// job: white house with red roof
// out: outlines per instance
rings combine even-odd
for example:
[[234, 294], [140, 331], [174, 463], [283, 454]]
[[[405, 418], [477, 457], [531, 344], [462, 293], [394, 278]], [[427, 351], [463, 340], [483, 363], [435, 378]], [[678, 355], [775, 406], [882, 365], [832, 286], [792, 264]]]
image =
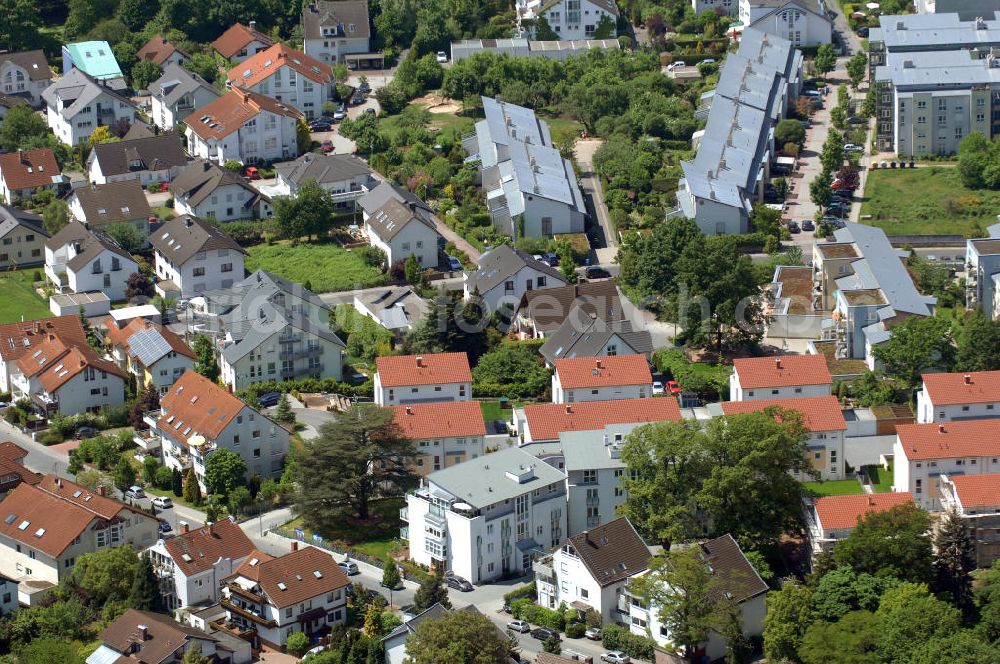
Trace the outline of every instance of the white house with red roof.
[[0, 391], [11, 391], [13, 374], [19, 373], [17, 362], [21, 357], [32, 354], [51, 335], [59, 336], [65, 343], [79, 342], [86, 343], [86, 336], [78, 315], [67, 315], [30, 321], [9, 323], [0, 325]]
[[646, 398], [652, 395], [652, 375], [645, 355], [636, 354], [600, 357], [566, 358], [554, 362], [555, 369], [552, 379], [552, 402], [557, 404], [628, 399]]
[[575, 431], [591, 431], [601, 429], [609, 425], [626, 424], [640, 424], [667, 421], [680, 421], [682, 416], [676, 399], [670, 398], [645, 399], [625, 399], [603, 402], [528, 404], [513, 410], [514, 433], [520, 438], [521, 444], [541, 443], [558, 441], [561, 433]]
[[160, 402], [160, 412], [146, 416], [144, 420], [161, 439], [164, 465], [185, 472], [193, 467], [203, 493], [206, 489], [204, 482], [205, 465], [210, 454], [218, 449], [227, 449], [241, 455], [247, 464], [248, 478], [256, 475], [266, 478], [279, 476], [283, 469], [283, 460], [288, 451], [289, 437], [288, 431], [220, 386], [190, 369], [176, 381]]
[[471, 400], [472, 376], [466, 353], [437, 353], [432, 354], [380, 357], [376, 358], [376, 374], [374, 380], [374, 399], [376, 404], [382, 406]]
[[177, 333], [158, 323], [139, 317], [126, 321], [117, 321], [110, 316], [105, 322], [107, 329], [105, 341], [110, 347], [110, 354], [117, 365], [134, 377], [138, 388], [143, 389], [150, 386], [156, 389], [160, 395], [164, 395], [172, 384], [188, 370], [194, 368], [194, 352]]
[[788, 355], [784, 356], [733, 359], [734, 370], [730, 378], [730, 401], [747, 401], [757, 399], [778, 399], [830, 395], [832, 388], [832, 378], [827, 366], [825, 358], [821, 355]]
[[166, 540], [161, 539], [148, 549], [155, 570], [161, 581], [161, 590], [168, 610], [198, 605], [207, 606], [218, 601], [223, 580], [231, 576], [254, 550], [254, 545], [238, 524], [229, 519], [224, 519], [190, 531], [186, 523], [181, 524], [179, 534]]
[[254, 645], [259, 648], [263, 644], [278, 648], [283, 647], [291, 633], [301, 632], [311, 637], [325, 634], [336, 625], [345, 623], [347, 618], [347, 588], [352, 584], [329, 553], [310, 546], [299, 548], [298, 542], [292, 541], [292, 551], [279, 558], [255, 550], [230, 577], [222, 590], [221, 606], [227, 612], [227, 621], [244, 628], [254, 630]]
[[984, 371], [980, 372], [923, 374], [923, 388], [917, 392], [917, 423], [943, 422], [1000, 417], [1000, 371]]
[[300, 111], [309, 119], [322, 115], [322, 103], [332, 98], [334, 80], [330, 66], [282, 43], [278, 43], [251, 56], [230, 70], [227, 76], [227, 87], [234, 87], [259, 93], [268, 96]]
[[16, 205], [23, 199], [27, 199], [43, 190], [56, 191], [64, 180], [53, 152], [50, 148], [39, 148], [32, 150], [19, 150], [0, 155], [0, 195], [7, 204]]
[[806, 503], [804, 512], [813, 559], [822, 552], [829, 552], [838, 541], [844, 539], [851, 533], [861, 520], [871, 513], [885, 511], [899, 505], [913, 502], [913, 496], [906, 492], [829, 496], [823, 496]]
[[420, 455], [414, 460], [415, 472], [424, 477], [430, 473], [483, 455], [486, 430], [481, 408], [478, 401], [456, 401], [392, 406], [394, 420], [404, 435], [416, 443]]
[[184, 119], [189, 154], [223, 165], [230, 160], [248, 163], [295, 158], [299, 153], [296, 130], [301, 113], [293, 107], [271, 97], [250, 91], [234, 89], [208, 103]]
[[230, 27], [212, 43], [213, 48], [226, 59], [239, 63], [268, 48], [274, 43], [272, 38], [266, 34], [257, 30], [255, 21], [249, 21], [247, 25], [237, 23]]
[[[840, 480], [845, 478], [844, 451], [844, 439], [847, 426], [838, 398], [831, 396], [815, 396], [773, 400], [733, 401], [721, 403], [722, 414], [726, 415], [759, 412], [772, 407], [796, 411], [803, 415], [803, 423], [810, 433], [808, 444], [807, 458], [813, 470], [817, 472], [820, 480]], [[802, 480], [813, 479], [803, 476]]]
[[896, 427], [897, 438], [894, 446], [893, 491], [912, 493], [918, 505], [928, 510], [941, 509], [941, 476], [979, 475], [1000, 472], [1000, 419], [964, 421], [902, 425]]
[[970, 530], [971, 538], [976, 544], [977, 567], [984, 568], [990, 567], [1000, 556], [1000, 473], [996, 472], [978, 475], [942, 475], [940, 479], [942, 510], [955, 509]]

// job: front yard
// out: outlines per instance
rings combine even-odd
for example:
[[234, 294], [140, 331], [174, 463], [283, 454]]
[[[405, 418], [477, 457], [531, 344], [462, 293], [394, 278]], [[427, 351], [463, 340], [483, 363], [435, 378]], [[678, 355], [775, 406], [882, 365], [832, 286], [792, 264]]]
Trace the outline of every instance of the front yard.
[[[351, 551], [388, 561], [390, 552], [399, 546], [400, 525], [399, 510], [405, 503], [401, 500], [386, 500], [372, 504], [372, 513], [380, 516], [378, 522], [361, 528], [344, 521], [336, 531], [322, 534], [325, 542], [340, 551], [348, 547]], [[296, 529], [303, 529], [305, 533], [305, 541], [313, 542], [313, 533], [304, 528], [302, 518], [297, 518], [285, 524], [283, 528], [291, 533]]]
[[869, 468], [869, 475], [873, 489], [876, 493], [887, 493], [892, 492], [893, 476], [893, 472], [892, 461], [890, 461], [888, 470], [877, 466]]
[[863, 491], [861, 484], [855, 479], [849, 480], [807, 482], [803, 483], [803, 487], [810, 493], [816, 496], [833, 496], [861, 494]]
[[957, 234], [973, 237], [980, 236], [981, 231], [996, 221], [996, 212], [1000, 207], [1000, 192], [987, 190], [970, 190], [963, 186], [956, 168], [933, 165], [911, 169], [881, 169], [869, 172], [861, 211], [862, 223], [880, 227], [889, 235], [924, 234]]
[[303, 285], [309, 284], [311, 290], [317, 293], [329, 292], [371, 287], [387, 283], [387, 277], [378, 270], [365, 264], [358, 253], [345, 250], [334, 242], [318, 243], [301, 243], [294, 245], [287, 240], [269, 245], [263, 244], [248, 248], [246, 267], [251, 272], [262, 269]]
[[41, 273], [42, 267], [29, 269], [0, 274], [0, 323], [6, 323], [37, 319], [47, 317], [52, 315], [45, 300], [34, 290], [33, 281], [35, 272]]

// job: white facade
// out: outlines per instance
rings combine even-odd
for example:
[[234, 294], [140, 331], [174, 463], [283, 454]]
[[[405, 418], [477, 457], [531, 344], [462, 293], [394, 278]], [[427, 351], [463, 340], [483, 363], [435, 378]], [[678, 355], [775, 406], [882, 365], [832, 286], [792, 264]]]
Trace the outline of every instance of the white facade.
[[74, 244], [68, 244], [54, 251], [46, 246], [45, 273], [54, 284], [62, 283], [59, 276], [63, 275], [65, 282], [64, 292], [80, 293], [98, 291], [104, 292], [112, 301], [124, 300], [128, 277], [138, 271], [138, 264], [133, 260], [124, 257], [115, 252], [105, 249], [81, 266], [70, 267], [69, 263], [77, 254]]
[[402, 405], [409, 403], [427, 403], [437, 401], [465, 401], [471, 399], [472, 387], [471, 382], [433, 384], [391, 387], [382, 387], [378, 373], [375, 374], [374, 385], [375, 403], [380, 406]]
[[43, 102], [41, 94], [51, 82], [51, 72], [46, 65], [46, 77], [32, 80], [32, 73], [22, 64], [0, 58], [0, 94], [24, 97], [32, 106], [39, 107]]
[[[203, 251], [196, 254], [181, 265], [175, 264], [158, 251], [154, 252], [155, 272], [159, 281], [171, 280], [180, 290], [181, 297], [188, 298], [193, 297], [207, 290], [229, 288], [235, 283], [242, 280], [244, 275], [244, 255], [234, 249], [223, 248]], [[220, 189], [240, 189], [237, 187], [224, 187]], [[179, 204], [175, 201], [175, 207]]]
[[206, 569], [188, 576], [175, 562], [162, 539], [148, 549], [155, 569], [161, 579], [161, 587], [167, 610], [172, 610], [196, 605], [207, 606], [218, 602], [220, 595], [219, 590], [224, 579], [232, 575], [248, 556], [229, 557], [223, 554]]
[[[319, 82], [311, 80], [289, 66], [279, 66], [274, 68], [271, 74], [248, 88], [253, 91], [276, 99], [284, 104], [295, 108], [302, 112], [308, 120], [321, 116], [324, 102], [332, 99], [333, 82]], [[239, 76], [241, 64], [229, 73], [230, 77]], [[278, 64], [285, 55], [283, 51], [278, 51]], [[283, 45], [278, 49], [285, 49]]]
[[564, 432], [560, 434], [560, 443], [562, 447], [567, 490], [568, 535], [572, 536], [599, 526], [617, 517], [617, 510], [626, 500], [628, 495], [624, 486], [626, 467], [620, 456], [621, 447], [627, 434], [639, 424], [609, 425], [602, 430], [590, 431]]
[[810, 385], [799, 385], [746, 389], [741, 386], [738, 372], [734, 371], [730, 378], [730, 401], [743, 401], [781, 399], [804, 397], [823, 396], [831, 396], [832, 384]]
[[[256, 344], [254, 348], [238, 357], [233, 357], [224, 345], [219, 360], [221, 383], [234, 390], [240, 390], [259, 382], [311, 377], [341, 380], [343, 373], [343, 344], [328, 338], [286, 324]], [[250, 342], [241, 340], [240, 345]]]
[[89, 367], [63, 383], [51, 393], [43, 387], [37, 377], [28, 377], [21, 373], [16, 373], [12, 378], [12, 392], [16, 400], [37, 395], [39, 400], [48, 405], [50, 414], [75, 415], [83, 413], [99, 413], [102, 408], [122, 405], [125, 401], [125, 382], [122, 377], [110, 372]]
[[178, 166], [154, 170], [137, 170], [119, 174], [105, 175], [102, 171], [100, 163], [96, 156], [96, 152], [92, 151], [88, 161], [88, 178], [90, 182], [100, 185], [112, 182], [117, 182], [129, 180], [137, 180], [142, 187], [155, 183], [168, 182], [174, 178], [182, 168]]
[[993, 401], [984, 401], [965, 403], [934, 404], [925, 383], [923, 390], [916, 391], [917, 404], [916, 423], [948, 422], [975, 419], [984, 419], [1000, 417], [1000, 399]]
[[114, 125], [119, 119], [134, 120], [136, 113], [135, 108], [122, 98], [102, 90], [98, 95], [79, 111], [70, 117], [66, 114], [69, 104], [59, 99], [55, 105], [49, 102], [46, 114], [48, 125], [58, 139], [65, 145], [72, 146], [86, 142], [97, 127]]
[[345, 38], [328, 35], [322, 38], [309, 38], [304, 40], [303, 51], [309, 56], [326, 63], [336, 63], [345, 61], [344, 55], [352, 54], [366, 54], [369, 49], [369, 41], [367, 36], [362, 38], [350, 37]]
[[[439, 235], [437, 231], [418, 218], [414, 218], [402, 229], [390, 239], [384, 239], [378, 235], [378, 229], [371, 225], [366, 225], [369, 239], [372, 246], [381, 249], [387, 256], [389, 265], [398, 260], [406, 260], [411, 254], [415, 256], [420, 266], [425, 269], [429, 268], [434, 269], [438, 264], [438, 250], [437, 239]], [[369, 215], [365, 212], [364, 217], [367, 224]]]
[[220, 138], [202, 138], [188, 125], [184, 131], [188, 142], [188, 151], [192, 156], [212, 161], [222, 166], [230, 159], [243, 163], [251, 163], [259, 161], [272, 161], [293, 158], [299, 155], [296, 132], [297, 118], [273, 113], [262, 109], [257, 115], [246, 122], [239, 129]]
[[169, 131], [189, 116], [205, 105], [219, 97], [218, 92], [205, 86], [199, 86], [188, 92], [175, 101], [169, 103], [163, 93], [151, 95], [150, 99], [151, 109], [151, 119], [156, 126], [165, 131]]
[[826, 12], [824, 0], [806, 0], [801, 3], [795, 0], [790, 0], [785, 5], [778, 7], [772, 2], [761, 3], [756, 0], [740, 0], [738, 18], [744, 25], [787, 40], [797, 47], [806, 46], [815, 46], [832, 43], [832, 20], [818, 12]]
[[[560, 40], [578, 40], [594, 38], [595, 31], [603, 16], [607, 18], [616, 26], [617, 10], [613, 1], [597, 3], [586, 0], [562, 0], [552, 3], [541, 0], [518, 0], [517, 8], [520, 19], [535, 19], [538, 15], [543, 15]], [[616, 31], [613, 27], [610, 37], [615, 37]], [[608, 10], [614, 7], [614, 11]]]
[[[499, 311], [503, 306], [508, 306], [515, 311], [526, 291], [565, 286], [566, 282], [529, 265], [523, 267], [508, 278], [485, 292], [479, 292], [487, 312]], [[467, 301], [474, 295], [474, 287], [469, 281], [470, 272], [465, 272], [464, 277], [464, 296]]]
[[18, 593], [18, 583], [12, 579], [0, 576], [0, 616], [8, 616], [15, 610], [19, 608]]
[[[252, 204], [258, 196], [251, 190], [238, 185], [224, 185], [216, 188], [211, 195], [193, 205], [187, 196], [179, 195], [174, 196], [174, 211], [178, 216], [187, 214], [204, 219], [213, 219], [217, 221], [229, 221], [254, 217]], [[258, 217], [270, 217], [270, 205], [262, 203]], [[242, 272], [235, 278], [238, 282], [243, 277]]]
[[906, 450], [898, 435], [893, 448], [894, 457], [893, 470], [893, 491], [900, 492], [907, 491], [912, 494], [917, 504], [925, 510], [936, 511], [941, 509], [942, 484], [941, 475], [968, 475], [1000, 472], [1000, 458], [990, 455], [991, 450], [986, 449], [980, 454], [959, 457], [950, 455], [944, 450], [939, 458], [912, 460], [907, 457]]
[[728, 17], [734, 18], [738, 16], [739, 8], [739, 0], [691, 0], [692, 7], [696, 15], [700, 15], [703, 11], [714, 11]]
[[652, 384], [612, 385], [593, 387], [582, 387], [564, 388], [561, 384], [557, 370], [552, 377], [552, 403], [570, 403], [590, 401], [603, 401], [625, 399], [646, 398], [652, 395]]
[[1000, 274], [1000, 238], [993, 237], [993, 231], [1000, 232], [1000, 227], [990, 226], [990, 238], [967, 240], [966, 257], [966, 306], [971, 309], [977, 308], [993, 320], [997, 320], [996, 309], [998, 291], [995, 278]]

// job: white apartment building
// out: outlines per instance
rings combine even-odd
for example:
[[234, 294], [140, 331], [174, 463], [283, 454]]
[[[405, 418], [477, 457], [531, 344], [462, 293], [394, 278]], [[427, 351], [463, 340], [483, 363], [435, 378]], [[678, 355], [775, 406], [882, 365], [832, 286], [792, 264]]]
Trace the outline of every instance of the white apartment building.
[[58, 293], [81, 293], [101, 291], [114, 301], [124, 300], [128, 277], [138, 271], [138, 263], [106, 234], [88, 230], [83, 223], [71, 222], [58, 233], [45, 242], [45, 275]]
[[740, 0], [738, 18], [743, 25], [787, 40], [797, 47], [813, 47], [831, 43], [833, 22], [830, 16], [825, 0]]
[[605, 357], [566, 358], [557, 360], [554, 364], [555, 370], [552, 379], [552, 403], [571, 403], [591, 401], [606, 401], [620, 399], [640, 399], [652, 396], [652, 378], [648, 361], [644, 355], [618, 355]]
[[975, 475], [1000, 472], [1000, 419], [988, 419], [936, 423], [897, 425], [897, 437], [893, 449], [893, 491], [911, 493], [919, 506], [927, 510], [938, 510], [941, 506], [941, 475]]
[[10, 96], [15, 96], [23, 98], [32, 106], [37, 107], [42, 105], [42, 93], [50, 84], [54, 74], [48, 64], [43, 51], [39, 50], [0, 54], [0, 93]]
[[[590, 431], [571, 431], [561, 433], [559, 437], [567, 486], [568, 534], [572, 536], [590, 530], [607, 523], [617, 515], [617, 509], [625, 502], [627, 495], [624, 485], [626, 466], [620, 456], [626, 436], [642, 423], [607, 425], [602, 429]], [[532, 451], [532, 446], [524, 448]]]
[[825, 358], [820, 355], [788, 355], [784, 356], [733, 359], [734, 371], [730, 378], [730, 401], [746, 401], [758, 399], [780, 399], [817, 396], [830, 396], [832, 388], [832, 380]]
[[196, 160], [187, 166], [171, 183], [170, 189], [174, 197], [174, 211], [179, 216], [185, 215], [218, 221], [270, 217], [272, 213], [270, 201], [238, 174], [207, 160]]
[[190, 298], [210, 290], [229, 288], [243, 277], [245, 251], [220, 228], [197, 217], [183, 215], [164, 223], [150, 238], [154, 251], [154, 269], [157, 279], [157, 289], [165, 293], [172, 293], [184, 298]]
[[859, 521], [872, 513], [885, 511], [899, 505], [913, 502], [913, 496], [907, 492], [894, 492], [851, 495], [823, 496], [805, 502], [804, 513], [811, 550], [812, 563], [815, 563], [818, 555], [831, 552], [837, 542], [844, 539], [853, 532]]
[[559, 270], [535, 259], [529, 254], [502, 244], [482, 254], [477, 261], [478, 270], [464, 272], [463, 293], [466, 301], [478, 295], [487, 314], [500, 311], [508, 310], [512, 313], [516, 310], [524, 294], [530, 291], [566, 286], [566, 283]]
[[566, 538], [552, 554], [533, 563], [539, 605], [554, 610], [562, 604], [579, 611], [593, 610], [599, 612], [607, 625], [620, 621], [619, 606], [624, 602], [627, 586], [635, 576], [647, 571], [649, 561], [652, 557], [647, 546], [627, 518], [619, 517], [602, 525]]
[[208, 606], [220, 600], [220, 589], [224, 583], [254, 551], [254, 545], [237, 523], [230, 519], [223, 519], [191, 531], [186, 523], [180, 524], [180, 532], [173, 537], [159, 541], [147, 550], [159, 579], [166, 607], [169, 611], [192, 606]]
[[407, 505], [400, 517], [407, 525], [401, 529], [401, 538], [408, 540], [411, 556], [415, 562], [444, 571], [449, 570], [477, 584], [530, 570], [532, 557], [539, 552], [551, 550], [566, 536], [566, 508], [565, 477], [562, 473], [519, 448], [508, 448], [436, 472], [422, 479], [420, 488], [407, 495]]
[[193, 156], [223, 165], [230, 160], [248, 163], [294, 158], [299, 154], [296, 129], [302, 114], [293, 107], [268, 96], [245, 90], [233, 89], [184, 118], [188, 152]]
[[923, 374], [923, 388], [917, 392], [917, 423], [946, 422], [1000, 417], [1000, 371], [987, 371], [983, 372]]
[[454, 401], [452, 402], [428, 403], [392, 406], [395, 423], [399, 426], [404, 436], [414, 441], [419, 453], [414, 462], [416, 474], [423, 476], [481, 456], [485, 453], [485, 442], [486, 430], [481, 408], [478, 401]]
[[941, 503], [943, 512], [954, 509], [969, 528], [971, 539], [975, 542], [976, 564], [977, 568], [990, 568], [1000, 556], [1000, 472], [976, 475], [941, 475]]
[[317, 0], [304, 3], [302, 12], [303, 50], [307, 55], [324, 63], [353, 63], [356, 67], [360, 62], [347, 56], [368, 53], [370, 34], [368, 0]]
[[401, 260], [405, 261], [413, 254], [422, 269], [435, 269], [438, 264], [438, 240], [440, 236], [433, 223], [410, 207], [391, 198], [377, 209], [363, 212], [364, 227], [371, 245], [380, 249], [386, 254], [389, 265]]
[[205, 464], [209, 455], [216, 449], [227, 449], [241, 455], [246, 462], [248, 477], [256, 475], [265, 478], [280, 476], [289, 441], [289, 432], [258, 411], [250, 407], [225, 389], [206, 379], [192, 370], [185, 373], [161, 400], [160, 412], [146, 415], [144, 420], [161, 439], [162, 457], [165, 465], [185, 473], [190, 469], [194, 469], [203, 493], [207, 490], [204, 481]]
[[995, 224], [988, 227], [988, 238], [967, 240], [966, 253], [966, 308], [971, 309], [978, 309], [993, 321], [1000, 318], [1000, 266], [1000, 224]]
[[138, 118], [137, 110], [132, 102], [118, 91], [107, 86], [105, 81], [99, 81], [74, 68], [62, 76], [45, 89], [42, 96], [47, 106], [46, 116], [49, 128], [62, 143], [73, 146], [86, 141], [98, 126], [112, 126], [121, 119], [134, 123]]
[[150, 115], [154, 125], [165, 131], [169, 131], [185, 118], [191, 115], [196, 111], [219, 97], [221, 93], [196, 74], [177, 64], [167, 64], [163, 70], [163, 75], [149, 85], [151, 111]]
[[308, 120], [322, 115], [322, 104], [333, 98], [334, 82], [330, 66], [284, 44], [278, 43], [246, 59], [227, 73], [226, 88], [250, 91], [272, 98], [286, 107], [298, 109]]
[[388, 406], [440, 402], [466, 401], [471, 399], [472, 377], [467, 355], [463, 353], [439, 353], [435, 354], [376, 357], [376, 374], [374, 380], [375, 403], [380, 406]]
[[[541, 0], [518, 0], [516, 5], [519, 23], [525, 20], [534, 21], [543, 16], [560, 40], [573, 40], [592, 39], [602, 20], [611, 21], [611, 31], [609, 37], [614, 37], [617, 33], [617, 22], [619, 10], [614, 0], [558, 0], [554, 2], [545, 2]], [[536, 35], [536, 31], [533, 27], [527, 31], [533, 39]]]

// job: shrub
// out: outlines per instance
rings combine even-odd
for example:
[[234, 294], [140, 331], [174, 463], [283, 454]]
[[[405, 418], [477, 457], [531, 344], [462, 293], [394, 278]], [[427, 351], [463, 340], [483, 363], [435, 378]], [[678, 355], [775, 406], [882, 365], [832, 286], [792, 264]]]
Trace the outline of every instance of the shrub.
[[512, 604], [515, 600], [527, 598], [533, 601], [537, 596], [537, 592], [535, 582], [533, 581], [529, 583], [518, 587], [510, 591], [503, 596], [505, 601]]
[[583, 637], [586, 630], [585, 623], [575, 622], [567, 625], [565, 631], [567, 637], [576, 639]]
[[171, 489], [173, 480], [173, 473], [172, 469], [166, 466], [160, 466], [156, 471], [154, 481], [155, 486], [159, 489], [166, 490]]
[[559, 611], [548, 609], [534, 604], [532, 600], [526, 598], [522, 598], [511, 603], [511, 610], [513, 615], [517, 618], [545, 627], [562, 632], [565, 624], [564, 615]]
[[50, 430], [39, 433], [36, 437], [36, 441], [46, 446], [62, 443], [64, 439], [58, 432]]
[[656, 643], [652, 638], [632, 634], [624, 627], [612, 624], [605, 627], [602, 633], [602, 644], [609, 650], [619, 650], [633, 658], [651, 660], [653, 659]]
[[303, 655], [309, 647], [309, 638], [302, 632], [296, 632], [290, 635], [289, 635], [286, 641], [286, 649], [288, 653], [297, 656]]

